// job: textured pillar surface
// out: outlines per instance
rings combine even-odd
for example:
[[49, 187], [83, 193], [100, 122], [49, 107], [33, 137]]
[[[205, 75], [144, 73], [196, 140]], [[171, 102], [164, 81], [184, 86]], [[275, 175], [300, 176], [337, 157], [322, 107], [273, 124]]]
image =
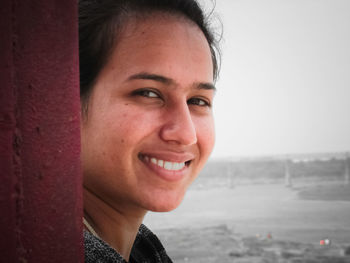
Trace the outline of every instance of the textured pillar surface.
[[0, 262], [83, 262], [82, 227], [82, 178], [80, 168], [80, 112], [79, 93], [77, 1], [65, 0], [34, 0], [30, 1], [2, 0], [0, 11], [0, 180], [0, 231]]

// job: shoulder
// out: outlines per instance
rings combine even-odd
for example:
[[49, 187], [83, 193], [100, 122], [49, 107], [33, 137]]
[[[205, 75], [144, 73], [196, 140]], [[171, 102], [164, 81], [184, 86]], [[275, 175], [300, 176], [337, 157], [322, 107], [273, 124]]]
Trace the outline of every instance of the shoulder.
[[166, 251], [158, 238], [155, 234], [144, 225], [142, 224], [139, 229], [138, 235], [137, 236], [132, 250], [131, 255], [135, 262], [149, 262], [168, 263], [172, 262], [168, 255], [167, 255]]
[[[156, 235], [143, 224], [140, 227], [132, 249], [130, 258], [130, 262], [165, 263], [170, 263], [172, 262], [160, 241]], [[84, 237], [85, 259], [85, 263], [127, 263], [119, 253], [105, 242], [99, 238], [95, 236], [89, 232], [84, 230]]]
[[85, 262], [88, 263], [126, 263], [126, 262], [118, 252], [107, 244], [107, 243], [85, 230], [84, 229], [83, 235], [84, 233], [84, 248]]

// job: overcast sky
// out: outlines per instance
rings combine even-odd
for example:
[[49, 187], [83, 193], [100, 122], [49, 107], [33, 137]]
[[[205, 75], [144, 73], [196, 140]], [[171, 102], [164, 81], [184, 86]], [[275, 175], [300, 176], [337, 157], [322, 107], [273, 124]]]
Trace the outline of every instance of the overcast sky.
[[222, 21], [224, 29], [224, 39], [221, 44], [223, 53], [221, 75], [217, 85], [218, 89], [214, 104], [214, 114], [216, 121], [216, 144], [212, 157], [263, 155], [297, 153], [338, 152], [350, 150], [350, 0], [216, 0], [216, 10]]

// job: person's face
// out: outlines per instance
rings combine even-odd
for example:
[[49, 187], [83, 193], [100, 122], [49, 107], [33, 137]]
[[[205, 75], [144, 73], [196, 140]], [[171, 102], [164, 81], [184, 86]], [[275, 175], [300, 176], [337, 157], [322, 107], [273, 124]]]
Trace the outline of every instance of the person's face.
[[204, 35], [197, 26], [176, 18], [154, 18], [136, 22], [129, 22], [108, 62], [99, 75], [89, 98], [88, 112], [82, 123], [82, 164], [84, 176], [84, 186], [112, 206], [128, 208], [132, 207], [155, 211], [168, 211], [177, 207], [183, 198], [187, 188], [197, 175], [209, 156], [214, 144], [214, 126], [211, 105], [214, 97], [213, 82], [213, 67], [210, 50]]

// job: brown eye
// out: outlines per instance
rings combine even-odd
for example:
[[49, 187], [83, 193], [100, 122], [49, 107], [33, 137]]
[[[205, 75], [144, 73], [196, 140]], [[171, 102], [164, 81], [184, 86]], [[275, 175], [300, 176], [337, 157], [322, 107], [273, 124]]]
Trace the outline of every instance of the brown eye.
[[141, 89], [143, 90], [138, 90], [132, 93], [135, 95], [141, 96], [149, 98], [160, 98], [160, 97], [157, 92], [156, 92], [152, 90], [146, 89]]
[[203, 107], [208, 106], [206, 107], [210, 107], [210, 103], [203, 99], [199, 98], [192, 98], [188, 100], [188, 104], [191, 104]]

